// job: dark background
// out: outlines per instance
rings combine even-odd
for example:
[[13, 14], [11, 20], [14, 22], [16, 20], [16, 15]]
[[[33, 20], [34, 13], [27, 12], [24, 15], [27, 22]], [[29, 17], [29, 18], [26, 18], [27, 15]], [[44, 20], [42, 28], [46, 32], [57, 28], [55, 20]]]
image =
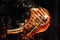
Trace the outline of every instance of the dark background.
[[[42, 33], [42, 35], [39, 34], [40, 36], [37, 35], [37, 36], [35, 35], [35, 40], [37, 40], [37, 37], [39, 38], [39, 37], [42, 37], [43, 38], [43, 40], [59, 40], [59, 36], [58, 35], [59, 35], [59, 28], [60, 28], [59, 26], [59, 14], [58, 14], [58, 8], [59, 6], [58, 6], [58, 0], [33, 0], [33, 1], [36, 5], [46, 8], [47, 10], [49, 10], [51, 16], [51, 24], [50, 27], [48, 28], [48, 30]], [[7, 10], [3, 9], [4, 11], [0, 10], [0, 14], [1, 16], [5, 16], [5, 15], [7, 16], [11, 16], [10, 14], [8, 14]], [[0, 5], [1, 5], [1, 3], [5, 3], [6, 2], [0, 1]], [[10, 1], [7, 0], [8, 2]], [[7, 15], [6, 15], [7, 12]], [[4, 4], [4, 5], [6, 5]], [[4, 6], [4, 7], [6, 7]], [[8, 4], [7, 5], [8, 5]], [[9, 5], [10, 6], [10, 5]], [[16, 11], [16, 10], [15, 10]], [[14, 12], [13, 12], [14, 13]], [[12, 15], [13, 15], [13, 14]]]

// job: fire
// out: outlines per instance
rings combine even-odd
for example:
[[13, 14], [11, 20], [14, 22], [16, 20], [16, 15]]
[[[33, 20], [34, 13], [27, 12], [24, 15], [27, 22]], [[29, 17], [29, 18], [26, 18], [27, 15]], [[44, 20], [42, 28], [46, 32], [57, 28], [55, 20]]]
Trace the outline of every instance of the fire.
[[[7, 30], [7, 34], [15, 34], [21, 32], [25, 32], [22, 30], [28, 29], [26, 31], [30, 29], [32, 30], [28, 32], [30, 33], [25, 33], [28, 35], [26, 36], [31, 36], [36, 34], [37, 33], [43, 32], [47, 30], [50, 24], [50, 19], [49, 12], [44, 8], [40, 7], [38, 8], [31, 8], [29, 11], [29, 12], [31, 15], [28, 21], [25, 21], [27, 22], [23, 25], [22, 23], [23, 26], [19, 28], [11, 30]], [[45, 21], [46, 19], [46, 23]], [[33, 26], [34, 26], [34, 27], [33, 28]], [[31, 29], [32, 28], [34, 29]]]

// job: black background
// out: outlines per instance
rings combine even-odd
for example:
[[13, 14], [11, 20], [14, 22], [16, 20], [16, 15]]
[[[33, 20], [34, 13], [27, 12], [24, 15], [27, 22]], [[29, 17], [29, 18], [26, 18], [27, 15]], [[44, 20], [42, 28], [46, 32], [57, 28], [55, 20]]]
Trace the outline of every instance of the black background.
[[[37, 36], [38, 38], [41, 37], [44, 39], [42, 40], [59, 40], [58, 34], [59, 36], [58, 32], [59, 34], [59, 27], [60, 29], [59, 24], [59, 20], [58, 7], [58, 0], [33, 0], [36, 4], [36, 5], [46, 8], [48, 10], [49, 10], [51, 17], [51, 24], [47, 31], [46, 30], [43, 34], [42, 32], [42, 35], [38, 36], [35, 35], [35, 40], [37, 40]], [[1, 13], [0, 11], [0, 15], [3, 15], [7, 12], [5, 10], [5, 13], [1, 14]], [[2, 3], [1, 0], [0, 3]]]

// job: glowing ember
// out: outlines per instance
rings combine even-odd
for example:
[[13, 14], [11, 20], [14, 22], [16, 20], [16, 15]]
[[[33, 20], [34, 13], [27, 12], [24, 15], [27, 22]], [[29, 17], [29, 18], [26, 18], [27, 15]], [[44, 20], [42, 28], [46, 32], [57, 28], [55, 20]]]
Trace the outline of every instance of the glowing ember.
[[[11, 30], [7, 30], [8, 32], [6, 33], [11, 34], [13, 34], [21, 32], [25, 32], [22, 30], [26, 29], [26, 32], [27, 36], [31, 36], [37, 33], [43, 32], [47, 30], [50, 24], [50, 16], [48, 14], [50, 13], [46, 12], [48, 10], [44, 11], [45, 9], [41, 7], [38, 8], [31, 8], [29, 12], [31, 15], [29, 19], [27, 20], [25, 20], [25, 24], [24, 23], [18, 24], [23, 26], [21, 27], [16, 29]], [[46, 21], [46, 22], [45, 23], [45, 21]], [[24, 24], [24, 25], [23, 25], [23, 24]]]

